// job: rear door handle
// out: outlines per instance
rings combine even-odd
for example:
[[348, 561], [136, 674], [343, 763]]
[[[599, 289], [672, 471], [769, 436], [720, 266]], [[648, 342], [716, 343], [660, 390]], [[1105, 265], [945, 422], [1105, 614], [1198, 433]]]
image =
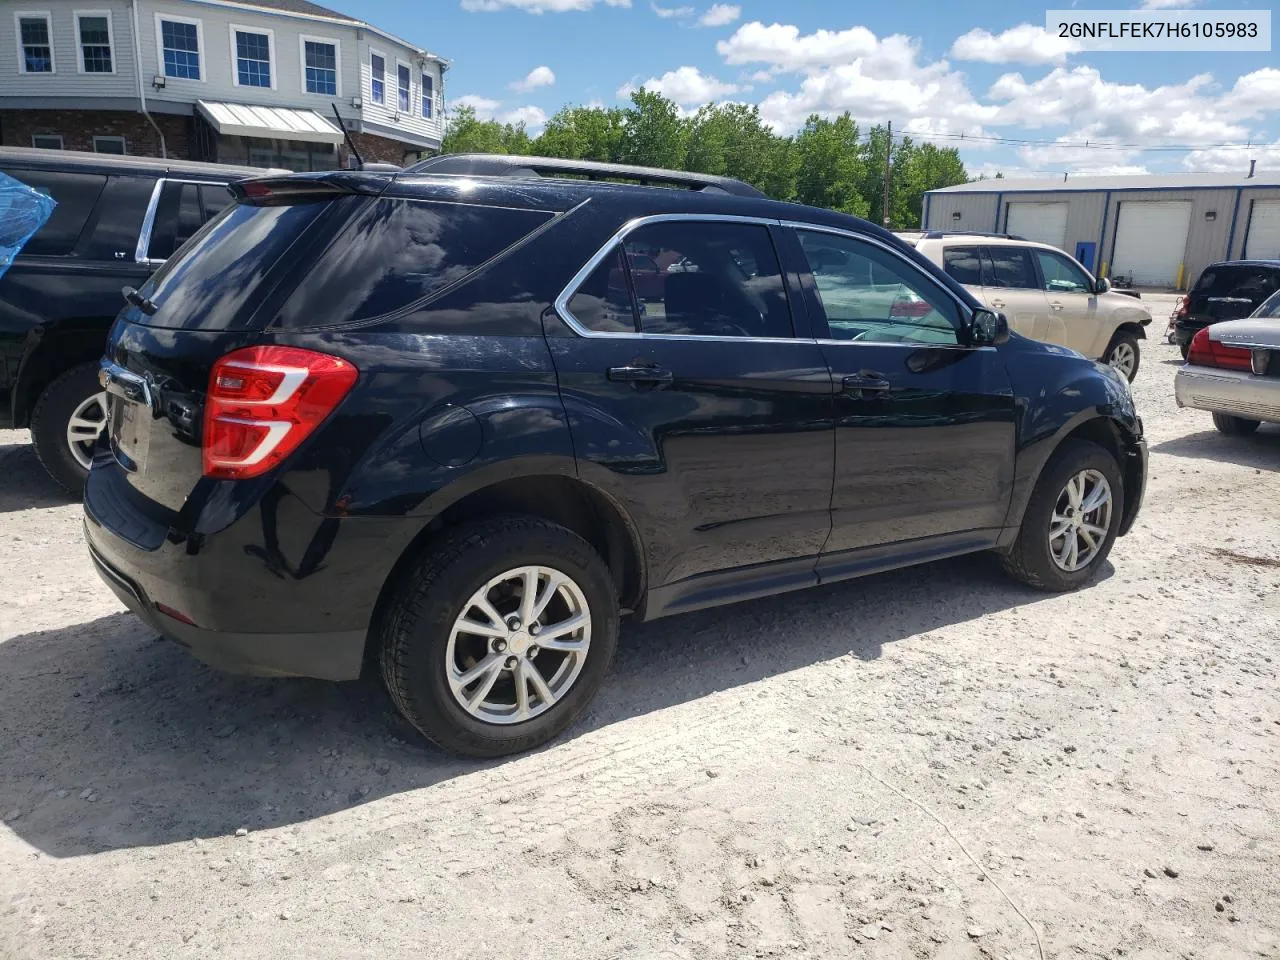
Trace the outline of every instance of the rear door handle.
[[867, 372], [859, 375], [844, 377], [842, 383], [844, 392], [855, 396], [859, 396], [869, 393], [881, 393], [888, 392], [891, 386], [888, 380], [876, 373]]
[[992, 307], [997, 309], [1001, 309], [1005, 307], [1005, 302], [1000, 300], [993, 300], [990, 302]]
[[609, 380], [617, 382], [625, 382], [641, 384], [648, 383], [670, 383], [673, 379], [672, 371], [655, 366], [637, 365], [628, 365], [608, 368], [607, 375]]
[[1050, 302], [1050, 309], [1056, 311], [1061, 311], [1063, 308], [1063, 304], [1060, 302]]

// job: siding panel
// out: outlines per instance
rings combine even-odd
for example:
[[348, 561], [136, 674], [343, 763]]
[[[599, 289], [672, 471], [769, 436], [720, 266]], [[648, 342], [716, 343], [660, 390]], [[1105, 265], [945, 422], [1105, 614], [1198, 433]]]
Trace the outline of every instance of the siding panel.
[[[118, 0], [8, 0], [0, 6], [0, 95], [20, 97], [74, 97], [97, 96], [122, 97], [136, 96], [136, 81], [133, 69], [132, 35], [128, 6]], [[79, 69], [79, 52], [74, 15], [76, 9], [110, 11], [112, 24], [114, 74], [80, 74]], [[51, 38], [56, 72], [52, 74], [26, 74], [19, 71], [16, 30], [14, 13], [18, 11], [49, 12], [51, 16]]]

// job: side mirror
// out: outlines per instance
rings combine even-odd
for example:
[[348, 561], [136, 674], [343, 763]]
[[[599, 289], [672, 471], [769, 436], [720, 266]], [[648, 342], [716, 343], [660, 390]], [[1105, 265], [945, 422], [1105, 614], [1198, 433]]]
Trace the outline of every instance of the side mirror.
[[985, 309], [979, 309], [974, 312], [970, 325], [970, 343], [974, 346], [993, 346], [1001, 344], [1007, 341], [1009, 337], [1009, 329], [1007, 319], [1004, 314]]
[[1108, 292], [1111, 288], [1110, 281], [1105, 277], [1097, 277], [1094, 282], [1094, 293], [1100, 295]]

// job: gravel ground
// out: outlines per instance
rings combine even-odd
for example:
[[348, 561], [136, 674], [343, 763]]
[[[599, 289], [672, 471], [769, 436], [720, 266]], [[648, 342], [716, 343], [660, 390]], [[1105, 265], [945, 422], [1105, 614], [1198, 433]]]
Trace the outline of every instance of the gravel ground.
[[1153, 448], [1147, 502], [1135, 532], [1118, 543], [1102, 582], [1074, 596], [1045, 596], [1008, 584], [987, 560], [954, 561], [625, 629], [616, 670], [586, 721], [550, 748], [504, 762], [477, 764], [445, 758], [414, 738], [373, 682], [341, 685], [220, 676], [148, 633], [94, 577], [81, 543], [79, 511], [46, 482], [22, 432], [0, 436], [0, 956], [25, 958], [344, 957], [556, 958], [875, 957], [1280, 957], [1280, 693], [1275, 658], [1280, 655], [1280, 427], [1243, 440], [1217, 436], [1206, 414], [1177, 410], [1171, 395], [1176, 352], [1158, 339], [1168, 308], [1159, 309], [1135, 390]]

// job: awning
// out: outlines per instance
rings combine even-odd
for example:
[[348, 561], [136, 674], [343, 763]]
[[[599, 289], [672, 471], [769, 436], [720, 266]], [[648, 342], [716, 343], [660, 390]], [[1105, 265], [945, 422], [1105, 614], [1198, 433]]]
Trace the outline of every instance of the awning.
[[338, 144], [344, 141], [343, 132], [331, 121], [311, 110], [261, 106], [199, 100], [197, 104], [198, 109], [220, 135], [226, 135]]

